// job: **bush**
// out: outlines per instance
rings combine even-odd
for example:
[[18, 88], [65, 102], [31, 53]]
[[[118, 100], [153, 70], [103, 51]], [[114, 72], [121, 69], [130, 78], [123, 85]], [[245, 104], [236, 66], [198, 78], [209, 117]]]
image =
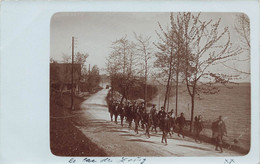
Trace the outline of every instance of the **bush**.
[[[140, 99], [144, 99], [145, 93], [145, 84], [144, 80], [140, 79], [126, 79], [121, 75], [115, 75], [111, 78], [111, 82], [112, 90], [115, 91], [119, 92], [122, 95], [127, 99], [130, 100]], [[157, 94], [158, 91], [157, 86], [152, 85], [148, 84], [147, 87], [147, 101], [149, 101], [153, 99]]]

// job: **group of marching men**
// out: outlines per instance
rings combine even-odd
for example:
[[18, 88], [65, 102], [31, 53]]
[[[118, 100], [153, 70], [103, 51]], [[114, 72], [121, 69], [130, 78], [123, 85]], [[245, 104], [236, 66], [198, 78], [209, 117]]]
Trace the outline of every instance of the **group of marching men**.
[[120, 117], [121, 122], [121, 126], [123, 126], [123, 122], [125, 119], [129, 126], [127, 127], [131, 128], [132, 126], [133, 121], [134, 123], [134, 129], [137, 134], [138, 134], [139, 127], [145, 130], [145, 135], [150, 139], [150, 135], [149, 130], [153, 131], [154, 130], [156, 134], [158, 126], [162, 132], [163, 133], [161, 142], [167, 144], [167, 136], [168, 134], [172, 135], [174, 130], [177, 126], [179, 127], [178, 136], [182, 135], [184, 139], [183, 129], [187, 124], [183, 113], [181, 113], [181, 116], [176, 118], [174, 113], [172, 109], [170, 112], [166, 112], [162, 106], [158, 112], [156, 111], [156, 107], [157, 106], [153, 105], [149, 113], [145, 109], [145, 104], [143, 103], [135, 103], [137, 102], [129, 103], [131, 102], [124, 103], [120, 103], [116, 101], [109, 101], [108, 106], [109, 104], [109, 111], [111, 119], [111, 121], [113, 121], [113, 117], [117, 125], [118, 121], [118, 117]]
[[[183, 128], [187, 125], [186, 120], [183, 113], [178, 117], [175, 116], [173, 109], [169, 112], [166, 112], [163, 106], [157, 113], [156, 106], [157, 105], [153, 105], [149, 113], [145, 109], [145, 103], [138, 103], [134, 102], [132, 103], [129, 102], [125, 103], [120, 103], [114, 100], [110, 100], [112, 101], [108, 101], [109, 113], [110, 113], [111, 121], [113, 121], [113, 117], [117, 125], [119, 116], [121, 121], [121, 126], [123, 126], [123, 122], [125, 119], [131, 129], [133, 121], [135, 125], [134, 129], [137, 134], [139, 127], [145, 130], [145, 135], [150, 139], [150, 132], [149, 134], [150, 129], [156, 133], [158, 126], [162, 132], [162, 137], [161, 142], [167, 144], [167, 137], [168, 133], [171, 136], [178, 127], [178, 136], [182, 135], [183, 139], [185, 137], [183, 132]], [[216, 121], [212, 123], [212, 133], [214, 141], [216, 146], [215, 150], [219, 150], [220, 147], [220, 151], [223, 152], [222, 148], [223, 136], [227, 134], [226, 127], [221, 115], [219, 117]], [[201, 115], [195, 117], [194, 127], [195, 135], [195, 141], [200, 143], [200, 133], [204, 128], [202, 119]]]

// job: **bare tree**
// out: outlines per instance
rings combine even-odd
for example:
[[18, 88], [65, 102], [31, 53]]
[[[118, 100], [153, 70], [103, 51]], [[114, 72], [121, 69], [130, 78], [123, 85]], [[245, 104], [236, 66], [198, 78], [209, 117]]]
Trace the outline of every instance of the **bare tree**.
[[[84, 53], [86, 54], [78, 52], [75, 55], [74, 60], [74, 64], [80, 64], [80, 79], [86, 79], [87, 77], [87, 69], [85, 65], [87, 59], [89, 55], [88, 53]], [[62, 57], [63, 58], [62, 62], [65, 63], [70, 63], [71, 65], [72, 61], [72, 57], [69, 55], [63, 54]], [[68, 75], [67, 79], [70, 78], [70, 75]], [[79, 90], [78, 91], [79, 93]]]
[[[251, 49], [250, 40], [250, 21], [246, 14], [241, 13], [236, 15], [235, 23], [234, 28], [238, 35], [239, 39], [239, 46], [243, 52], [244, 53], [243, 57], [241, 54], [239, 58], [233, 60], [236, 60], [236, 63], [245, 63], [245, 62], [249, 63], [250, 61], [250, 47]], [[242, 68], [237, 68], [235, 64], [232, 66], [229, 65], [224, 62], [222, 62], [222, 65], [239, 73], [246, 75], [250, 75], [250, 70], [240, 69]]]
[[[123, 80], [121, 82], [122, 93], [121, 104], [125, 98], [126, 99], [127, 99], [127, 95], [132, 81], [134, 79], [134, 75], [136, 71], [136, 59], [134, 50], [135, 48], [135, 44], [127, 39], [127, 35], [113, 42], [112, 43], [112, 52], [109, 56], [107, 60], [108, 62], [108, 69], [109, 73], [113, 73], [109, 75], [112, 78], [116, 75], [118, 75], [122, 76]], [[112, 85], [112, 91], [113, 89], [113, 83]], [[114, 82], [113, 79], [110, 80]]]
[[[107, 61], [106, 64], [106, 72], [109, 74], [110, 78], [110, 85], [113, 86], [114, 86], [114, 77], [119, 73], [120, 67], [120, 62], [118, 54], [116, 52], [112, 52], [106, 60]], [[113, 100], [114, 91], [114, 87], [111, 88], [111, 94]]]
[[83, 76], [87, 74], [87, 72], [88, 72], [85, 64], [86, 64], [87, 59], [89, 55], [88, 53], [84, 53], [86, 54], [78, 52], [77, 52], [75, 56], [74, 62], [77, 64], [80, 64], [81, 68], [81, 72]]
[[[81, 72], [85, 75], [87, 73], [87, 69], [85, 65], [88, 57], [90, 55], [87, 53], [84, 54], [84, 53], [77, 52], [74, 59], [74, 63], [76, 64], [80, 64], [81, 68]], [[69, 55], [63, 54], [62, 57], [63, 58], [62, 62], [65, 63], [71, 63], [72, 59], [71, 61], [71, 56]]]
[[141, 63], [143, 66], [144, 64], [144, 69], [141, 69], [144, 71], [145, 83], [145, 90], [144, 97], [145, 107], [145, 111], [147, 108], [147, 83], [148, 77], [150, 70], [151, 63], [150, 62], [151, 59], [153, 54], [152, 49], [152, 43], [150, 41], [151, 37], [144, 37], [141, 35], [137, 35], [135, 32], [134, 35], [137, 41], [136, 46], [137, 52], [142, 62]]
[[50, 57], [50, 63], [57, 63], [57, 61], [52, 57]]
[[250, 41], [250, 21], [247, 15], [246, 15], [242, 13], [241, 14], [237, 14], [236, 19], [235, 25], [234, 27], [236, 31], [239, 36], [241, 43], [242, 43], [241, 46], [242, 49], [248, 52], [248, 57], [250, 57], [250, 46], [251, 48]]
[[176, 48], [176, 53], [174, 57], [174, 62], [175, 68], [174, 66], [175, 78], [175, 111], [176, 117], [178, 114], [178, 96], [179, 82], [181, 73], [183, 73], [185, 69], [185, 66], [181, 64], [185, 62], [185, 57], [183, 57], [184, 50], [183, 43], [183, 34], [184, 36], [183, 30], [183, 26], [181, 26], [181, 21], [178, 15], [174, 17], [173, 13], [172, 12], [170, 18], [171, 26], [171, 30], [175, 37], [175, 40], [174, 40]]
[[212, 66], [216, 65], [225, 60], [228, 60], [240, 53], [239, 49], [233, 47], [230, 38], [230, 34], [228, 28], [220, 29], [219, 24], [220, 26], [221, 19], [216, 20], [218, 21], [213, 22], [213, 20], [205, 21], [200, 20], [200, 13], [196, 15], [189, 13], [180, 13], [177, 15], [178, 19], [178, 26], [182, 26], [184, 28], [180, 28], [183, 37], [182, 41], [183, 43], [185, 62], [183, 63], [185, 66], [185, 80], [188, 92], [191, 98], [191, 117], [190, 132], [192, 129], [193, 118], [195, 106], [195, 96], [201, 92], [214, 94], [220, 90], [215, 86], [211, 84], [215, 83], [219, 83], [224, 84], [229, 83], [231, 79], [235, 77], [234, 75], [228, 75], [224, 73], [222, 74], [216, 71], [215, 72], [209, 69]]
[[63, 58], [62, 62], [65, 63], [71, 63], [72, 59], [71, 61], [71, 56], [69, 55], [67, 55], [63, 53], [62, 56], [62, 60]]
[[[173, 15], [171, 12], [170, 19], [171, 23], [171, 27], [165, 30], [162, 27], [160, 23], [159, 22], [159, 26], [161, 33], [156, 32], [159, 39], [159, 42], [155, 44], [155, 45], [159, 51], [156, 53], [156, 57], [155, 66], [160, 69], [159, 76], [163, 77], [167, 77], [166, 84], [166, 90], [164, 102], [164, 110], [166, 107], [167, 100], [168, 98], [168, 103], [169, 101], [171, 88], [172, 88], [172, 82], [174, 79], [174, 74], [176, 74], [176, 80], [175, 78], [176, 85], [175, 90], [176, 88], [176, 114], [177, 112], [178, 91], [179, 74], [180, 70], [180, 43], [179, 33], [175, 31], [177, 30], [176, 24], [174, 21]], [[169, 103], [168, 104], [167, 111], [169, 107]]]

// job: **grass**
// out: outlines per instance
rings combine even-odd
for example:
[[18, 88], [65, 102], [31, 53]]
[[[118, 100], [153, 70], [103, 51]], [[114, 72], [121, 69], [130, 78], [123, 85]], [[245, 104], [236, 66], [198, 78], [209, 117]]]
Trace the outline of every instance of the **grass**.
[[[95, 144], [90, 139], [86, 138], [84, 134], [73, 125], [73, 120], [78, 118], [73, 116], [73, 112], [70, 111], [70, 101], [71, 99], [69, 94], [65, 94], [62, 99], [54, 102], [51, 96], [50, 107], [50, 145], [51, 151], [54, 155], [61, 156], [106, 156], [106, 153]], [[75, 106], [75, 110], [80, 110], [79, 105], [85, 99], [75, 97], [74, 102]], [[58, 96], [54, 94], [53, 96]]]

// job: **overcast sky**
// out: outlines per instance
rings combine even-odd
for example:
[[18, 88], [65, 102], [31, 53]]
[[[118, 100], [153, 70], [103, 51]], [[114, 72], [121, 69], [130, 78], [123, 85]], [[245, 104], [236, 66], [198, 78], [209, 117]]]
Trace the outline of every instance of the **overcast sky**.
[[[79, 13], [57, 13], [52, 17], [50, 39], [51, 43], [51, 57], [60, 62], [62, 61], [62, 54], [71, 55], [71, 40], [73, 35], [76, 39], [75, 44], [75, 52], [87, 53], [90, 55], [87, 60], [87, 64], [96, 65], [100, 68], [104, 68], [105, 66], [106, 58], [111, 51], [111, 42], [124, 36], [127, 35], [128, 39], [134, 40], [133, 33], [141, 34], [152, 37], [152, 41], [157, 41], [157, 36], [154, 30], [159, 30], [158, 23], [159, 21], [165, 29], [170, 23], [169, 19], [170, 13], [137, 13], [99, 12], [95, 13], [85, 12]], [[234, 25], [236, 13], [201, 13], [201, 20], [207, 20], [211, 19], [216, 20], [221, 17], [221, 29], [228, 25], [231, 35], [232, 43], [239, 44], [239, 39], [234, 29]], [[249, 70], [249, 62], [244, 62], [242, 63], [230, 63], [232, 64], [236, 64], [236, 67], [245, 70]], [[249, 81], [249, 77], [248, 77], [241, 81]], [[232, 70], [224, 70], [229, 72]]]

